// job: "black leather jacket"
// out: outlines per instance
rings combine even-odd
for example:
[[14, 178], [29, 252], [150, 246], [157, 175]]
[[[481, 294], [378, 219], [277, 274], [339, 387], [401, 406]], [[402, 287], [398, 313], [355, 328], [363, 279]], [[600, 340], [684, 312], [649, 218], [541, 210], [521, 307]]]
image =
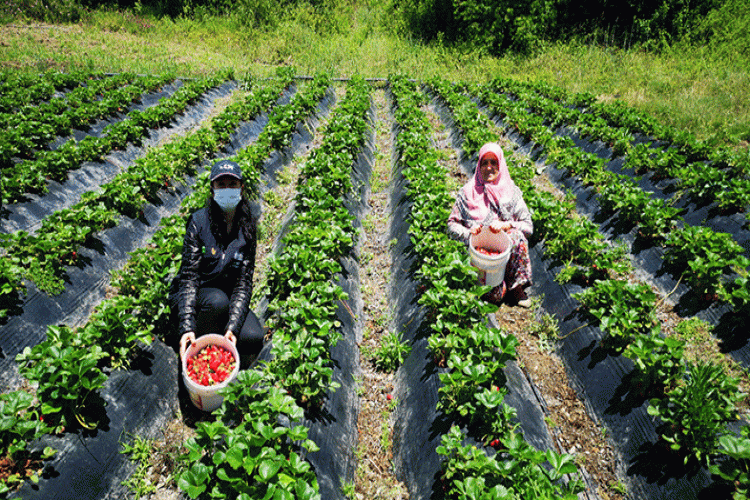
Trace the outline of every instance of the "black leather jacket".
[[238, 206], [235, 217], [239, 217], [235, 224], [231, 233], [227, 234], [225, 225], [216, 222], [223, 222], [223, 215], [220, 208], [211, 200], [207, 206], [193, 213], [188, 220], [183, 244], [181, 268], [178, 277], [178, 301], [180, 335], [196, 330], [196, 308], [197, 292], [200, 287], [208, 286], [222, 289], [230, 296], [229, 319], [224, 331], [214, 333], [224, 334], [228, 329], [237, 335], [247, 316], [252, 287], [257, 241], [256, 227], [246, 207]]

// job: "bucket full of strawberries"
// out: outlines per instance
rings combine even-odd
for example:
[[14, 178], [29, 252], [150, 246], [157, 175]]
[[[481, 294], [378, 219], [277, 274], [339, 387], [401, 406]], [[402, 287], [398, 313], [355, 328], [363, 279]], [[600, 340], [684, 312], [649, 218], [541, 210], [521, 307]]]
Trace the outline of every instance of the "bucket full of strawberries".
[[239, 371], [239, 356], [236, 346], [236, 340], [233, 336], [229, 337], [216, 334], [203, 335], [197, 339], [191, 334], [187, 334], [182, 337], [180, 344], [180, 353], [182, 368], [183, 380], [193, 404], [199, 409], [209, 412], [219, 407], [223, 401], [223, 396], [219, 395], [219, 390], [224, 388], [236, 378]]
[[510, 257], [511, 247], [511, 240], [505, 232], [493, 233], [488, 226], [483, 226], [478, 234], [470, 236], [469, 251], [472, 265], [478, 268], [479, 272], [479, 283], [497, 287], [504, 279], [506, 267]]

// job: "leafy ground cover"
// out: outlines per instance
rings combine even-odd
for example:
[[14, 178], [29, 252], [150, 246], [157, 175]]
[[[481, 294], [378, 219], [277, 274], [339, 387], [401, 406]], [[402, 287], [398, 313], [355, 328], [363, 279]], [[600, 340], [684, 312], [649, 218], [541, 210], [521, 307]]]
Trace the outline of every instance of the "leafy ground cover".
[[[331, 314], [348, 298], [329, 282], [344, 271], [330, 255], [351, 255], [361, 234], [347, 208], [338, 203], [363, 187], [352, 182], [350, 168], [368, 131], [369, 85], [355, 78], [326, 128], [318, 130], [319, 145], [297, 170], [293, 199], [293, 224], [285, 230], [280, 251], [269, 258], [260, 294], [269, 296], [268, 309], [276, 352], [266, 368], [250, 371], [227, 397], [255, 417], [256, 424], [235, 425], [239, 418], [236, 409], [223, 408], [215, 421], [201, 421], [183, 453], [192, 466], [175, 470], [175, 482], [192, 498], [214, 491], [274, 492], [314, 499], [317, 486], [305, 457], [317, 447], [305, 434], [305, 426], [276, 428], [277, 419], [298, 421], [320, 409], [334, 383], [334, 368], [327, 356], [340, 326]], [[377, 105], [378, 174], [371, 179], [373, 193], [386, 193], [388, 159], [395, 148], [409, 186], [414, 249], [420, 263], [415, 274], [423, 285], [417, 297], [429, 321], [431, 358], [441, 368], [438, 409], [459, 423], [442, 436], [443, 484], [448, 495], [461, 498], [489, 487], [494, 494], [509, 494], [521, 483], [552, 495], [571, 495], [579, 486], [574, 480], [564, 487], [555, 481], [583, 463], [608, 494], [621, 493], [624, 479], [592, 461], [572, 454], [609, 449], [601, 429], [599, 439], [569, 391], [548, 419], [566, 430], [585, 425], [591, 438], [582, 447], [538, 452], [522, 441], [510, 423], [514, 411], [503, 404], [503, 367], [520, 352], [519, 339], [483, 325], [489, 310], [476, 299], [481, 295], [464, 252], [443, 235], [443, 223], [462, 176], [430, 144], [431, 126], [421, 110], [430, 100], [405, 79], [394, 77], [389, 84], [398, 102], [391, 122], [384, 103]], [[535, 189], [543, 181], [530, 159], [513, 159], [514, 170], [539, 218], [537, 230], [549, 256], [566, 264], [557, 278], [563, 283], [575, 281], [585, 286], [578, 297], [581, 318], [604, 331], [608, 356], [623, 356], [634, 361], [650, 414], [659, 419], [661, 439], [690, 466], [708, 467], [723, 481], [742, 476], [744, 439], [728, 430], [742, 404], [738, 377], [727, 375], [722, 363], [686, 357], [699, 337], [700, 324], [666, 328], [661, 293], [634, 281], [626, 250], [603, 237], [564, 195]], [[18, 357], [23, 374], [38, 382], [34, 399], [24, 390], [3, 396], [3, 444], [11, 455], [25, 452], [25, 443], [39, 434], [94, 428], [107, 406], [93, 396], [133, 343], [151, 343], [154, 329], [166, 319], [165, 301], [168, 276], [176, 270], [180, 231], [185, 213], [205, 200], [205, 177], [201, 177], [195, 191], [187, 198], [180, 217], [163, 221], [164, 230], [113, 279], [116, 296], [98, 309], [87, 326], [49, 325], [47, 340]], [[388, 246], [359, 254], [360, 267], [371, 258], [374, 294], [364, 293], [373, 330], [360, 346], [368, 377], [385, 384], [384, 390], [363, 383], [361, 392], [370, 399], [372, 423], [360, 426], [370, 440], [379, 443], [373, 469], [361, 468], [362, 478], [391, 468], [389, 453], [389, 412], [400, 404], [382, 371], [395, 370], [410, 352], [395, 330], [386, 332], [387, 310], [382, 293]], [[131, 169], [141, 177], [118, 184], [121, 195], [129, 184], [141, 184], [142, 189], [167, 190], [178, 176], [194, 175], [199, 164], [222, 147], [239, 121], [265, 109], [291, 77], [279, 84], [258, 86], [256, 98], [229, 108], [205, 127], [155, 154], [151, 167]], [[298, 122], [311, 114], [331, 84], [326, 74], [297, 90], [289, 105], [275, 105], [262, 134], [236, 156], [257, 184], [261, 178], [260, 168], [274, 151], [284, 151]], [[461, 89], [436, 78], [426, 83], [433, 100], [445, 102], [452, 111], [452, 132], [461, 138], [461, 150], [455, 160], [469, 158], [482, 142], [498, 137], [498, 130]], [[514, 320], [524, 324], [525, 341], [543, 350], [544, 342], [563, 342], [528, 318], [520, 319], [506, 308], [496, 317], [504, 329], [513, 330]], [[396, 497], [405, 495], [397, 480], [369, 484], [360, 479], [339, 485], [345, 496], [366, 496], [379, 487]], [[732, 267], [708, 255], [704, 275], [715, 280], [741, 266], [740, 252], [724, 249], [712, 252], [734, 261]], [[534, 139], [551, 153], [571, 146], [566, 141], [543, 137], [545, 128], [535, 123], [511, 131]], [[698, 230], [674, 233], [673, 266], [680, 268], [695, 260], [696, 253], [683, 254], [676, 240], [702, 237]], [[131, 194], [122, 203], [137, 203], [133, 209], [118, 209], [121, 216], [133, 217], [156, 197]], [[40, 477], [30, 462], [27, 475], [7, 476], [9, 484]], [[579, 175], [599, 179], [593, 159]], [[371, 222], [364, 221], [364, 235], [385, 234]], [[240, 469], [250, 470], [259, 484], [245, 485]], [[367, 463], [372, 448], [358, 448], [360, 466]], [[227, 448], [217, 437], [228, 435], [242, 453]], [[270, 239], [281, 230], [269, 221], [262, 226]], [[170, 164], [171, 172], [152, 176], [158, 163]], [[268, 203], [279, 203], [274, 190], [264, 193]], [[744, 313], [742, 301], [721, 299]], [[525, 359], [541, 365], [541, 358], [526, 351]], [[381, 199], [379, 209], [379, 219], [388, 219]], [[50, 452], [42, 450], [35, 460], [47, 459]], [[389, 128], [394, 128], [394, 144], [387, 140]], [[103, 344], [102, 332], [116, 333]], [[729, 295], [742, 286], [725, 285]], [[206, 449], [220, 457], [207, 461]], [[623, 205], [608, 208], [626, 213]], [[703, 294], [702, 285], [688, 283]]]

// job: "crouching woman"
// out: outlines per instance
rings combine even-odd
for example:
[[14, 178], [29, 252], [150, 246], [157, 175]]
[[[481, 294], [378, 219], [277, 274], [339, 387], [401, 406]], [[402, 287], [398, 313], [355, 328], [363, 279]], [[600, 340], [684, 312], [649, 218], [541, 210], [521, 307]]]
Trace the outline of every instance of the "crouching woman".
[[487, 143], [481, 148], [474, 176], [459, 192], [448, 221], [448, 233], [454, 238], [463, 242], [468, 246], [470, 234], [478, 234], [483, 226], [488, 226], [494, 234], [505, 230], [512, 243], [512, 248], [503, 282], [488, 293], [484, 298], [489, 301], [499, 305], [505, 297], [512, 304], [527, 308], [532, 304], [525, 291], [531, 284], [531, 265], [529, 257], [528, 240], [534, 230], [530, 212], [523, 198], [522, 192], [512, 180], [501, 147], [495, 143]]
[[209, 333], [218, 333], [235, 340], [244, 368], [260, 351], [263, 346], [264, 332], [259, 320], [249, 307], [257, 246], [257, 225], [248, 200], [243, 194], [243, 176], [239, 164], [228, 160], [221, 160], [214, 164], [210, 172], [211, 194], [205, 206], [192, 214], [187, 223], [183, 244], [181, 268], [172, 284], [169, 302], [177, 322], [170, 344], [176, 346], [184, 335], [194, 338]]

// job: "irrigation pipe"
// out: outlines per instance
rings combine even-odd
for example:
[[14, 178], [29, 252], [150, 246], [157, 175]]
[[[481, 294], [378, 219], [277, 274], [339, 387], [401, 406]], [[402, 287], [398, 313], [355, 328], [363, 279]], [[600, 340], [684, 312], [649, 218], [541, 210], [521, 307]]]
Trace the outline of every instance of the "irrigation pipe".
[[676, 283], [676, 284], [672, 290], [661, 298], [655, 305], [655, 309], [661, 306], [668, 297], [675, 293], [681, 282], [683, 277], [684, 277], [684, 274], [681, 274]]
[[561, 336], [557, 336], [555, 340], [563, 340], [580, 330], [591, 325], [591, 323], [586, 323], [572, 330], [566, 334]]

